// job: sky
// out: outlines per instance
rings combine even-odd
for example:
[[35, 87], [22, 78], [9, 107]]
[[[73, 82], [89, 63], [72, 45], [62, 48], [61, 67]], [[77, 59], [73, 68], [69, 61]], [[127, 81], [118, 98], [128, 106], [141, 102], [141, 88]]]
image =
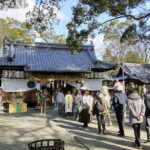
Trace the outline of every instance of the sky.
[[[58, 25], [54, 25], [54, 28], [57, 35], [63, 34], [64, 35], [67, 37], [68, 32], [66, 26], [71, 20], [72, 14], [72, 12], [71, 7], [77, 4], [77, 0], [66, 0], [63, 2], [61, 2], [61, 7], [60, 11], [57, 11], [57, 16], [60, 21]], [[6, 11], [0, 11], [0, 18], [4, 18], [9, 17], [14, 18], [22, 22], [26, 20], [25, 14], [30, 10], [31, 10], [35, 3], [35, 0], [28, 0], [26, 1], [30, 4], [29, 5], [27, 8], [23, 9], [9, 9]], [[104, 55], [105, 51], [105, 47], [103, 41], [103, 35], [101, 34], [99, 35], [97, 35], [93, 40], [93, 42], [95, 49], [96, 54], [98, 58], [102, 60], [102, 56]], [[106, 16], [108, 15], [104, 15], [100, 18], [102, 22], [106, 20], [111, 17]], [[149, 2], [146, 6], [149, 8], [150, 8], [150, 4]], [[40, 40], [41, 39], [37, 39], [39, 43]], [[137, 11], [138, 13], [138, 10], [134, 10]]]
[[[57, 35], [63, 34], [64, 35], [67, 37], [68, 32], [66, 26], [71, 20], [72, 14], [72, 12], [71, 7], [77, 4], [77, 0], [67, 0], [61, 3], [61, 7], [60, 11], [57, 12], [58, 15], [57, 16], [60, 21], [58, 25], [54, 25], [54, 28]], [[27, 8], [23, 9], [9, 9], [6, 11], [0, 11], [0, 18], [4, 18], [9, 17], [14, 18], [22, 22], [26, 20], [25, 14], [30, 10], [31, 10], [35, 3], [35, 1], [33, 0], [28, 0], [26, 1], [30, 4], [29, 5]], [[93, 42], [95, 49], [96, 54], [99, 59], [102, 59], [102, 57], [104, 53], [104, 49], [101, 47], [104, 47], [103, 42], [103, 35], [97, 35], [93, 40]], [[40, 42], [39, 38], [38, 40], [37, 38], [38, 42]]]

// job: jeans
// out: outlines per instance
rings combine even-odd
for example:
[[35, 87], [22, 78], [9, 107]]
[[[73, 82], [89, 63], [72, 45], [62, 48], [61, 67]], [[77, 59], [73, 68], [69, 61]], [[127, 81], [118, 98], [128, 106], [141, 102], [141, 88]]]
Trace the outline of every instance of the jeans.
[[62, 114], [62, 103], [60, 102], [58, 102], [58, 114]]
[[134, 124], [132, 125], [134, 130], [135, 138], [135, 143], [139, 146], [141, 146], [140, 133], [140, 128], [141, 124], [139, 123]]
[[57, 100], [54, 100], [54, 107], [57, 108], [58, 107], [58, 103]]
[[148, 117], [146, 117], [146, 128], [147, 136], [147, 140], [150, 140], [150, 116]]
[[101, 127], [102, 125], [103, 131], [107, 130], [105, 128], [105, 115], [103, 114], [98, 114], [96, 115], [98, 123], [98, 129], [100, 134], [102, 132]]
[[116, 112], [116, 116], [119, 128], [120, 134], [121, 135], [125, 136], [124, 135], [124, 113], [122, 112]]

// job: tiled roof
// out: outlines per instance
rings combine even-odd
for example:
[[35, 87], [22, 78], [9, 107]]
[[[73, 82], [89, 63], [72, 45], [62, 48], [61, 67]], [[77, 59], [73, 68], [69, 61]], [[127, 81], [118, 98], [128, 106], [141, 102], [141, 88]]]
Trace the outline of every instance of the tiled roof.
[[[53, 44], [37, 43], [31, 44], [33, 43], [17, 42], [13, 42], [14, 51], [15, 57], [13, 61], [9, 61], [8, 58], [10, 56], [3, 58], [1, 58], [0, 62], [0, 66], [10, 66], [14, 67], [19, 66], [24, 66], [25, 71], [31, 71], [54, 72], [90, 72], [91, 67], [92, 68], [104, 68], [104, 64], [97, 66], [96, 65], [97, 60], [93, 52], [92, 51], [92, 47], [90, 46], [85, 46], [83, 51], [81, 52], [77, 52], [73, 55], [70, 50], [67, 46], [58, 44]], [[113, 69], [110, 65], [110, 69]]]
[[[149, 77], [150, 73], [150, 64], [137, 64], [128, 63], [124, 64], [124, 71], [125, 75], [127, 75], [129, 79], [135, 80], [139, 80], [140, 82], [149, 83], [150, 83], [150, 75]], [[118, 76], [121, 75], [123, 68], [122, 66], [121, 68], [121, 72], [120, 70]]]

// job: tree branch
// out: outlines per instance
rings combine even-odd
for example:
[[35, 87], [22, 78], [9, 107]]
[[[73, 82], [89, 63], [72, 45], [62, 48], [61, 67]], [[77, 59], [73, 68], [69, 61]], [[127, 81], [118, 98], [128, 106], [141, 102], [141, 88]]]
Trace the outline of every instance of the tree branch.
[[110, 4], [111, 8], [110, 6], [110, 9], [118, 13], [119, 14], [125, 16], [123, 17], [128, 17], [133, 19], [136, 20], [140, 20], [148, 17], [149, 15], [150, 17], [150, 13], [148, 13], [145, 15], [138, 17], [132, 16], [134, 15], [127, 14], [118, 10], [119, 9], [115, 9], [115, 6]]
[[106, 23], [120, 18], [124, 18], [126, 16], [119, 16], [108, 20], [104, 22], [99, 24], [99, 26], [100, 26]]

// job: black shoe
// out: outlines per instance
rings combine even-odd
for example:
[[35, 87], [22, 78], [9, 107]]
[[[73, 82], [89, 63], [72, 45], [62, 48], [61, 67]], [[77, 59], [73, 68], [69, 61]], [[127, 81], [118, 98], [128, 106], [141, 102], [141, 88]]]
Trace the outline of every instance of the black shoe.
[[126, 135], [122, 134], [116, 134], [119, 136], [124, 137]]
[[84, 123], [83, 128], [87, 128], [89, 126], [85, 124]]

